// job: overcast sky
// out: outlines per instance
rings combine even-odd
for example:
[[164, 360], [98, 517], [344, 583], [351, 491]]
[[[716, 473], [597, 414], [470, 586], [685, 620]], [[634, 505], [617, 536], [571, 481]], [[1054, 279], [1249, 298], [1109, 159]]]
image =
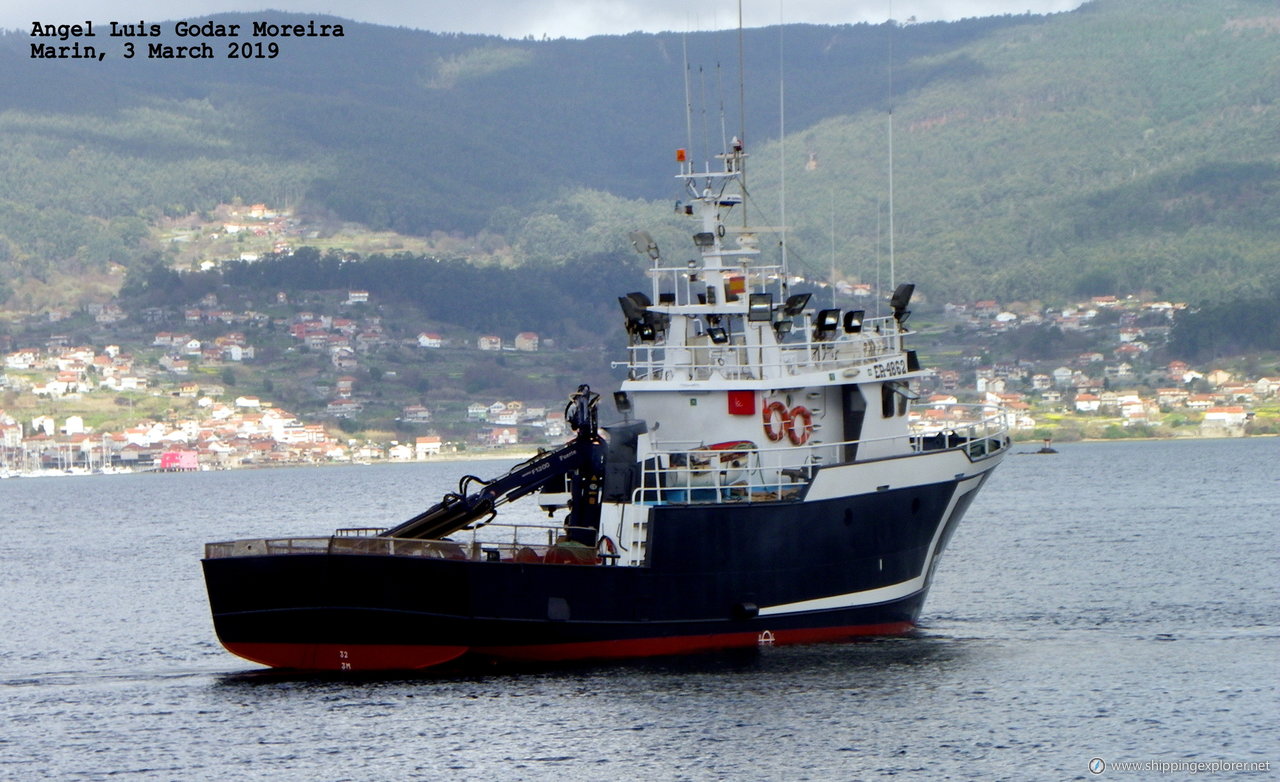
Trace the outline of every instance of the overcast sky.
[[[527, 35], [578, 38], [602, 34], [623, 34], [635, 31], [693, 31], [737, 27], [737, 3], [733, 0], [714, 0], [702, 6], [685, 0], [266, 0], [47, 0], [0, 0], [0, 28], [30, 31], [32, 22], [68, 24], [86, 20], [130, 23], [204, 17], [214, 13], [234, 11], [253, 12], [269, 8], [305, 13], [327, 14], [367, 22], [442, 32], [486, 33], [521, 39]], [[1052, 13], [1072, 10], [1083, 3], [1077, 0], [743, 0], [743, 20], [746, 27], [767, 26], [783, 21], [838, 24], [915, 18], [920, 21], [946, 20], [1011, 13]]]

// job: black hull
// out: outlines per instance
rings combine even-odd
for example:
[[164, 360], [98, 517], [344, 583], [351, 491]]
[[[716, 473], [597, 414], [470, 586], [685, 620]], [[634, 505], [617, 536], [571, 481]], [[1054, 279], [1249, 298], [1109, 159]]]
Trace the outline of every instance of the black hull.
[[900, 634], [913, 627], [926, 595], [930, 568], [972, 493], [954, 503], [956, 481], [821, 501], [743, 505], [674, 505], [654, 508], [649, 525], [649, 567], [470, 561], [381, 555], [323, 553], [229, 557], [203, 560], [217, 636], [228, 649], [248, 659], [279, 667], [348, 670], [427, 667], [466, 655], [512, 660], [560, 660], [644, 656], [770, 644], [844, 640], [858, 636]]

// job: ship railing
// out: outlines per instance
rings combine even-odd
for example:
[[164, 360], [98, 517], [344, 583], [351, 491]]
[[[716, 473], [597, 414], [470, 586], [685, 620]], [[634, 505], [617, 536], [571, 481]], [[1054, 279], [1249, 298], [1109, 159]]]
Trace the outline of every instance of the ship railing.
[[862, 461], [907, 457], [942, 451], [959, 451], [971, 461], [989, 458], [1009, 448], [1008, 431], [1002, 411], [989, 405], [950, 405], [941, 426], [919, 427], [904, 435], [795, 446], [761, 448], [748, 441], [708, 448], [700, 444], [666, 442], [642, 464], [640, 485], [633, 493], [632, 502], [643, 504], [751, 503], [798, 500], [819, 469]]
[[663, 341], [638, 343], [629, 346], [627, 362], [615, 362], [614, 366], [627, 367], [630, 380], [706, 380], [718, 375], [724, 379], [743, 380], [791, 376], [818, 371], [828, 371], [875, 363], [889, 356], [901, 353], [901, 334], [897, 322], [891, 317], [866, 319], [860, 332], [847, 335], [841, 328], [820, 339], [808, 328], [800, 339], [771, 346], [754, 346], [745, 344], [740, 336], [732, 337], [730, 343], [717, 345], [704, 336], [678, 345]]
[[918, 410], [919, 418], [911, 423], [913, 450], [919, 453], [962, 448], [972, 461], [995, 455], [1010, 445], [1008, 416], [1005, 409], [995, 405], [969, 404], [937, 404]]
[[762, 449], [744, 441], [731, 450], [667, 443], [642, 464], [640, 485], [633, 494], [633, 502], [654, 505], [668, 504], [775, 501], [797, 499], [821, 462], [813, 448], [806, 447]]
[[[737, 250], [725, 249], [715, 254], [732, 265], [706, 271], [721, 274], [724, 285], [718, 288], [719, 307], [725, 310], [741, 309], [742, 314], [746, 312], [750, 293], [778, 287], [786, 272], [780, 263], [763, 260], [755, 250]], [[676, 307], [707, 307], [707, 299], [707, 279], [696, 280], [703, 270], [692, 273], [689, 265], [665, 266], [657, 262], [646, 271], [652, 282], [652, 289], [659, 308]]]
[[463, 539], [428, 540], [380, 537], [384, 529], [370, 528], [338, 529], [333, 536], [251, 539], [205, 544], [205, 559], [258, 556], [338, 554], [405, 557], [471, 561], [565, 564], [613, 564], [618, 556], [610, 549], [597, 550], [568, 539], [572, 530], [588, 530], [564, 525], [508, 524], [495, 522], [473, 528], [458, 536]]

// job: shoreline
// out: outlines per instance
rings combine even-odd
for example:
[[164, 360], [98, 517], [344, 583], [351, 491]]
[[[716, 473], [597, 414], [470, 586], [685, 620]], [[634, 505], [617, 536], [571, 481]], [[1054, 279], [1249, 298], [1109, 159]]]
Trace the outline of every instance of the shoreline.
[[[540, 449], [512, 449], [481, 452], [468, 452], [444, 454], [426, 459], [398, 460], [393, 459], [310, 462], [256, 463], [233, 465], [203, 465], [198, 470], [163, 470], [157, 467], [142, 468], [118, 467], [108, 471], [87, 471], [81, 468], [28, 471], [0, 469], [0, 479], [74, 477], [118, 475], [138, 475], [158, 473], [195, 473], [246, 470], [401, 465], [420, 465], [436, 463], [460, 463], [490, 461], [507, 461], [518, 463], [536, 456]], [[1103, 443], [1236, 440], [1280, 437], [1278, 433], [1259, 433], [1233, 436], [1207, 436], [1195, 435], [1167, 437], [1084, 438], [1068, 440], [1052, 440], [1051, 446], [1069, 445], [1077, 443]], [[1043, 438], [1013, 439], [1010, 449], [1043, 442]], [[1039, 451], [1021, 451], [1015, 453], [1036, 455]]]
[[[1081, 443], [1120, 443], [1124, 442], [1183, 441], [1193, 440], [1200, 441], [1225, 440], [1236, 440], [1260, 438], [1280, 437], [1280, 433], [1265, 433], [1233, 435], [1211, 435], [1159, 436], [1107, 438], [1103, 437], [1084, 437], [1076, 439], [1051, 439], [1050, 445]], [[1023, 439], [1012, 439], [1013, 446], [1043, 442], [1044, 438], [1033, 438]]]
[[167, 470], [152, 466], [138, 469], [126, 466], [113, 468], [109, 471], [89, 471], [82, 468], [61, 469], [44, 469], [31, 471], [17, 470], [0, 470], [0, 479], [76, 477], [93, 476], [220, 472], [247, 470], [302, 468], [313, 468], [395, 465], [419, 465], [435, 463], [456, 463], [490, 461], [502, 461], [523, 462], [537, 455], [537, 450], [520, 450], [449, 454], [427, 459], [400, 460], [384, 459], [373, 461], [352, 460], [348, 461], [255, 463], [232, 465], [205, 464], [195, 470]]

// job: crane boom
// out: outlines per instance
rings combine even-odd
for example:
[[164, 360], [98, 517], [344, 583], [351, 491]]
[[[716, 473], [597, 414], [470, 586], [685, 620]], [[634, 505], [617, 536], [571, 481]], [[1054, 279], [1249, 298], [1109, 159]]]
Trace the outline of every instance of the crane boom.
[[[599, 397], [583, 384], [571, 397], [566, 410], [566, 418], [577, 433], [574, 439], [558, 449], [542, 453], [518, 465], [502, 476], [487, 481], [468, 475], [460, 481], [459, 490], [445, 495], [441, 501], [401, 524], [382, 533], [384, 537], [423, 539], [439, 539], [495, 513], [497, 507], [535, 492], [553, 480], [570, 475], [574, 527], [598, 528], [600, 483], [604, 470], [604, 444], [599, 436], [596, 409]], [[481, 487], [473, 491], [468, 487], [477, 482]], [[585, 542], [593, 546], [595, 539]]]

